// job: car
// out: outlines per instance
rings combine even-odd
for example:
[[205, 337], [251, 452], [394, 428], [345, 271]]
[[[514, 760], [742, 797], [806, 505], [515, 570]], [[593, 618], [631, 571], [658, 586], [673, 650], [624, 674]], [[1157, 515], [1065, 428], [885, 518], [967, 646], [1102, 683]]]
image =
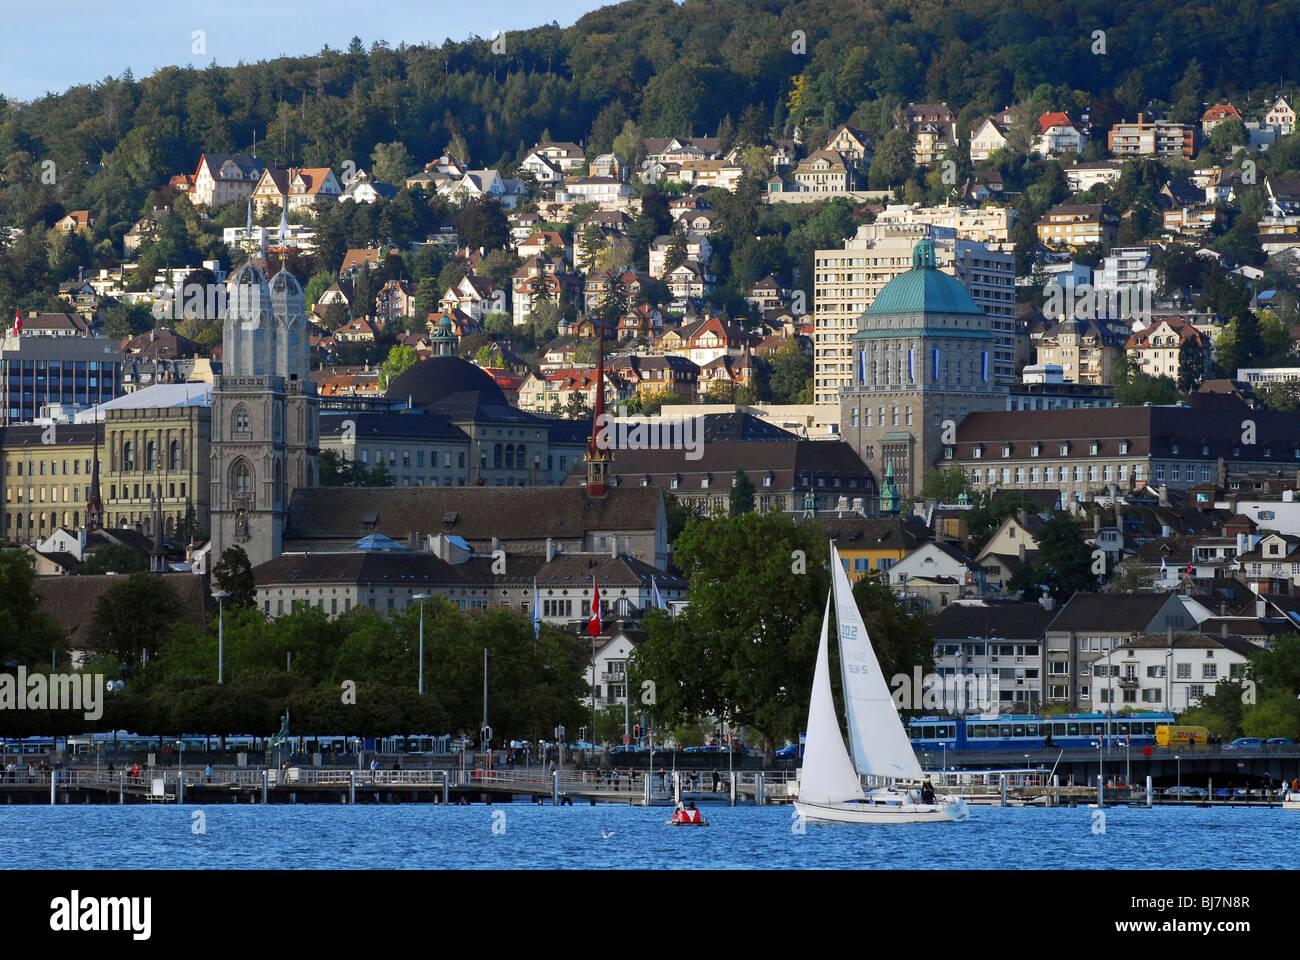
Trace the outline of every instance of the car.
[[1164, 789], [1165, 795], [1176, 798], [1204, 798], [1207, 794], [1207, 789], [1193, 786], [1175, 786]]
[[794, 759], [799, 757], [801, 748], [799, 744], [791, 744], [775, 752], [775, 756], [779, 759]]
[[1268, 738], [1265, 742], [1270, 745], [1293, 745], [1293, 741], [1290, 739], [1282, 737], [1276, 737], [1272, 738]]
[[1260, 748], [1262, 744], [1262, 739], [1255, 737], [1238, 737], [1225, 747], [1228, 749], [1256, 749]]
[[633, 753], [644, 752], [640, 746], [636, 745], [622, 745], [620, 744], [610, 749], [610, 754]]

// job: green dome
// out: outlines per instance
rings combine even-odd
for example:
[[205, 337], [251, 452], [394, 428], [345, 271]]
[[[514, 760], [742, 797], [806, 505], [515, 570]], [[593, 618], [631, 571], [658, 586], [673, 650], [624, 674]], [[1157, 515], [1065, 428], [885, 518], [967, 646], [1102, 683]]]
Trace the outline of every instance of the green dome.
[[867, 316], [942, 314], [982, 315], [983, 311], [974, 301], [961, 282], [938, 269], [934, 257], [933, 244], [927, 239], [921, 239], [914, 249], [914, 268], [888, 282], [866, 311]]

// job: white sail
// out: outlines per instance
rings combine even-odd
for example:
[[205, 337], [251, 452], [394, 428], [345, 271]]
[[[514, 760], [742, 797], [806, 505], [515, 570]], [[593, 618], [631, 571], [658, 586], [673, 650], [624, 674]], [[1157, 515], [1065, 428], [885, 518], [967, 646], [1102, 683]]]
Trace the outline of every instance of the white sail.
[[828, 649], [828, 628], [831, 602], [829, 595], [821, 631], [807, 723], [803, 762], [799, 780], [799, 800], [815, 803], [835, 803], [861, 799], [863, 795], [859, 779], [846, 749], [834, 706], [830, 676]]
[[880, 777], [921, 779], [922, 772], [880, 667], [834, 543], [830, 545], [832, 586], [838, 630], [849, 737], [853, 762], [858, 773]]

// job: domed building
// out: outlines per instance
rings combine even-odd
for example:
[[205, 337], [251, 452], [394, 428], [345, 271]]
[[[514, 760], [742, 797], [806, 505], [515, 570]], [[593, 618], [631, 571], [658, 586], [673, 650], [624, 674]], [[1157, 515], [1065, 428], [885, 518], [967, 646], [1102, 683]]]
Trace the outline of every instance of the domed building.
[[342, 458], [373, 466], [383, 462], [398, 486], [557, 486], [583, 457], [591, 423], [535, 414], [512, 406], [498, 382], [481, 367], [455, 356], [435, 356], [415, 364], [391, 382], [382, 401], [360, 420], [356, 411], [331, 411], [322, 418], [323, 445]]
[[840, 432], [877, 476], [892, 476], [899, 498], [919, 494], [925, 472], [942, 466], [944, 443], [955, 441], [955, 426], [973, 412], [1005, 409], [1007, 389], [996, 384], [991, 365], [997, 339], [983, 310], [977, 305], [961, 282], [938, 269], [932, 242], [923, 238], [913, 249], [913, 268], [888, 282], [859, 320], [852, 342], [855, 365], [852, 386], [841, 391]]

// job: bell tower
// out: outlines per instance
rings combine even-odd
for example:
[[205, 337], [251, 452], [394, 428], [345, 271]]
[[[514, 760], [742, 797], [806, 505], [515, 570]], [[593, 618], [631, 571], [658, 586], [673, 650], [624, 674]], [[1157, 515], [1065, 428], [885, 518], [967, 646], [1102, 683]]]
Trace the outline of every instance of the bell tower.
[[604, 498], [609, 492], [611, 469], [614, 456], [606, 429], [607, 418], [604, 393], [605, 382], [604, 371], [604, 320], [598, 320], [598, 357], [592, 430], [585, 459], [587, 472], [586, 491], [589, 498]]

